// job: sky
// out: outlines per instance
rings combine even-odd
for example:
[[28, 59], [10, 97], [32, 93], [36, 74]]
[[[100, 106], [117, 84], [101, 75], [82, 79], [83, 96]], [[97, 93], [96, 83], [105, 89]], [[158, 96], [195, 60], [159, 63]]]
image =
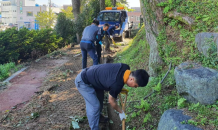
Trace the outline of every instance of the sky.
[[[53, 3], [54, 3], [61, 6], [65, 4], [71, 4], [71, 0], [51, 0], [52, 2]], [[140, 7], [140, 5], [139, 0], [127, 0], [128, 3], [129, 1], [129, 6], [132, 7]], [[48, 0], [36, 0], [36, 3], [41, 4], [39, 5], [46, 4], [47, 5], [48, 4]]]

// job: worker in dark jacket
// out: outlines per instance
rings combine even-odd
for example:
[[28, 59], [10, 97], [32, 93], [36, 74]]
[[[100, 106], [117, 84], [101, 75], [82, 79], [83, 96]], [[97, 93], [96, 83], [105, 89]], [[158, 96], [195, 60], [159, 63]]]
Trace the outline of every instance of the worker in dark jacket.
[[125, 84], [131, 87], [137, 88], [138, 87], [143, 87], [147, 85], [149, 79], [149, 75], [148, 74], [145, 70], [141, 69], [134, 71], [131, 72], [129, 66], [125, 64], [119, 63], [115, 63], [117, 64], [103, 64], [92, 66], [89, 68], [83, 69], [81, 73], [78, 74], [75, 80], [75, 83], [78, 90], [85, 100], [86, 106], [86, 111], [89, 123], [91, 130], [99, 130], [99, 120], [101, 111], [103, 107], [104, 91], [109, 91], [109, 96], [108, 100], [110, 104], [119, 114], [121, 120], [126, 119], [126, 115], [125, 114], [122, 110], [117, 104], [116, 99]]
[[101, 46], [103, 45], [102, 40], [103, 37], [107, 35], [108, 35], [107, 31], [109, 27], [109, 23], [108, 25], [107, 23], [102, 26], [104, 27], [100, 27], [98, 33], [99, 34], [95, 37], [97, 38], [96, 44], [96, 48], [98, 59], [98, 63], [100, 63], [101, 54], [102, 48]]
[[98, 63], [98, 58], [96, 54], [96, 50], [94, 42], [98, 39], [96, 39], [96, 35], [97, 35], [99, 30], [98, 25], [99, 25], [99, 21], [98, 21], [95, 19], [94, 19], [92, 24], [91, 25], [86, 27], [83, 32], [82, 37], [82, 39], [80, 43], [80, 47], [82, 52], [82, 67], [83, 69], [87, 67], [87, 54], [88, 52], [90, 56], [93, 60], [93, 65], [97, 65]]
[[110, 26], [107, 32], [111, 39], [114, 38], [115, 33], [114, 32], [115, 30], [119, 28], [119, 23], [116, 23], [115, 26]]

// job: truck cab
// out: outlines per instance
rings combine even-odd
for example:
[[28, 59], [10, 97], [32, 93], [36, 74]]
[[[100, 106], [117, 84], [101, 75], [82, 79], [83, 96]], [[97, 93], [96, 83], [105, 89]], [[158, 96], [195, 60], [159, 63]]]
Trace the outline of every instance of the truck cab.
[[131, 26], [129, 25], [127, 11], [123, 10], [125, 8], [119, 7], [112, 7], [114, 8], [107, 7], [106, 10], [101, 11], [98, 15], [97, 19], [99, 22], [99, 27], [103, 26], [106, 22], [107, 23], [111, 26], [115, 26], [116, 23], [119, 23], [120, 27], [114, 31], [114, 35], [115, 37], [120, 39], [122, 42], [126, 35], [127, 36], [130, 32]]

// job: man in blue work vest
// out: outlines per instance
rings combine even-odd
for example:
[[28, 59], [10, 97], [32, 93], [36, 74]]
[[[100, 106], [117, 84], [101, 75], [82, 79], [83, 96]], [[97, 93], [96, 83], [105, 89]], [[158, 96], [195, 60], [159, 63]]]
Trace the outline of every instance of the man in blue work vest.
[[95, 37], [97, 38], [96, 44], [96, 48], [98, 59], [98, 63], [100, 63], [101, 54], [102, 48], [101, 46], [103, 45], [102, 40], [103, 37], [107, 35], [108, 35], [107, 31], [109, 27], [109, 24], [106, 23], [102, 26], [104, 27], [100, 27], [98, 33], [99, 34]]
[[109, 91], [109, 95], [108, 100], [110, 104], [119, 114], [121, 120], [126, 119], [126, 115], [125, 114], [119, 106], [117, 105], [116, 98], [123, 88], [124, 84], [125, 84], [130, 87], [136, 88], [138, 87], [142, 87], [146, 86], [149, 80], [149, 76], [147, 72], [145, 70], [141, 69], [134, 71], [130, 71], [130, 69], [129, 65], [120, 63], [112, 64], [108, 63], [110, 64], [103, 64], [92, 66], [89, 68], [83, 69], [81, 73], [78, 74], [75, 80], [75, 84], [78, 90], [85, 100], [86, 106], [86, 111], [89, 123], [91, 130], [99, 130], [99, 122], [100, 114], [102, 110], [103, 107], [104, 91]]
[[97, 40], [96, 37], [97, 34], [98, 36], [99, 27], [98, 29], [99, 21], [95, 19], [94, 19], [92, 24], [91, 25], [86, 27], [83, 32], [82, 37], [82, 39], [80, 43], [80, 47], [82, 52], [82, 67], [83, 69], [87, 67], [87, 52], [93, 60], [93, 65], [97, 65], [98, 63], [98, 57], [96, 53], [96, 50], [94, 42]]

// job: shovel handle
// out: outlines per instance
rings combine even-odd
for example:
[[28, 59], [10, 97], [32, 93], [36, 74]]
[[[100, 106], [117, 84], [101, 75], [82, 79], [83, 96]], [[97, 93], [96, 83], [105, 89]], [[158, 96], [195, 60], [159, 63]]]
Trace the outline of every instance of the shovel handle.
[[[124, 112], [125, 114], [125, 110], [127, 98], [128, 93], [126, 93], [125, 96], [124, 102], [122, 101], [121, 94], [119, 95], [121, 103], [122, 109]], [[122, 130], [125, 130], [125, 119], [123, 119], [122, 122]]]

